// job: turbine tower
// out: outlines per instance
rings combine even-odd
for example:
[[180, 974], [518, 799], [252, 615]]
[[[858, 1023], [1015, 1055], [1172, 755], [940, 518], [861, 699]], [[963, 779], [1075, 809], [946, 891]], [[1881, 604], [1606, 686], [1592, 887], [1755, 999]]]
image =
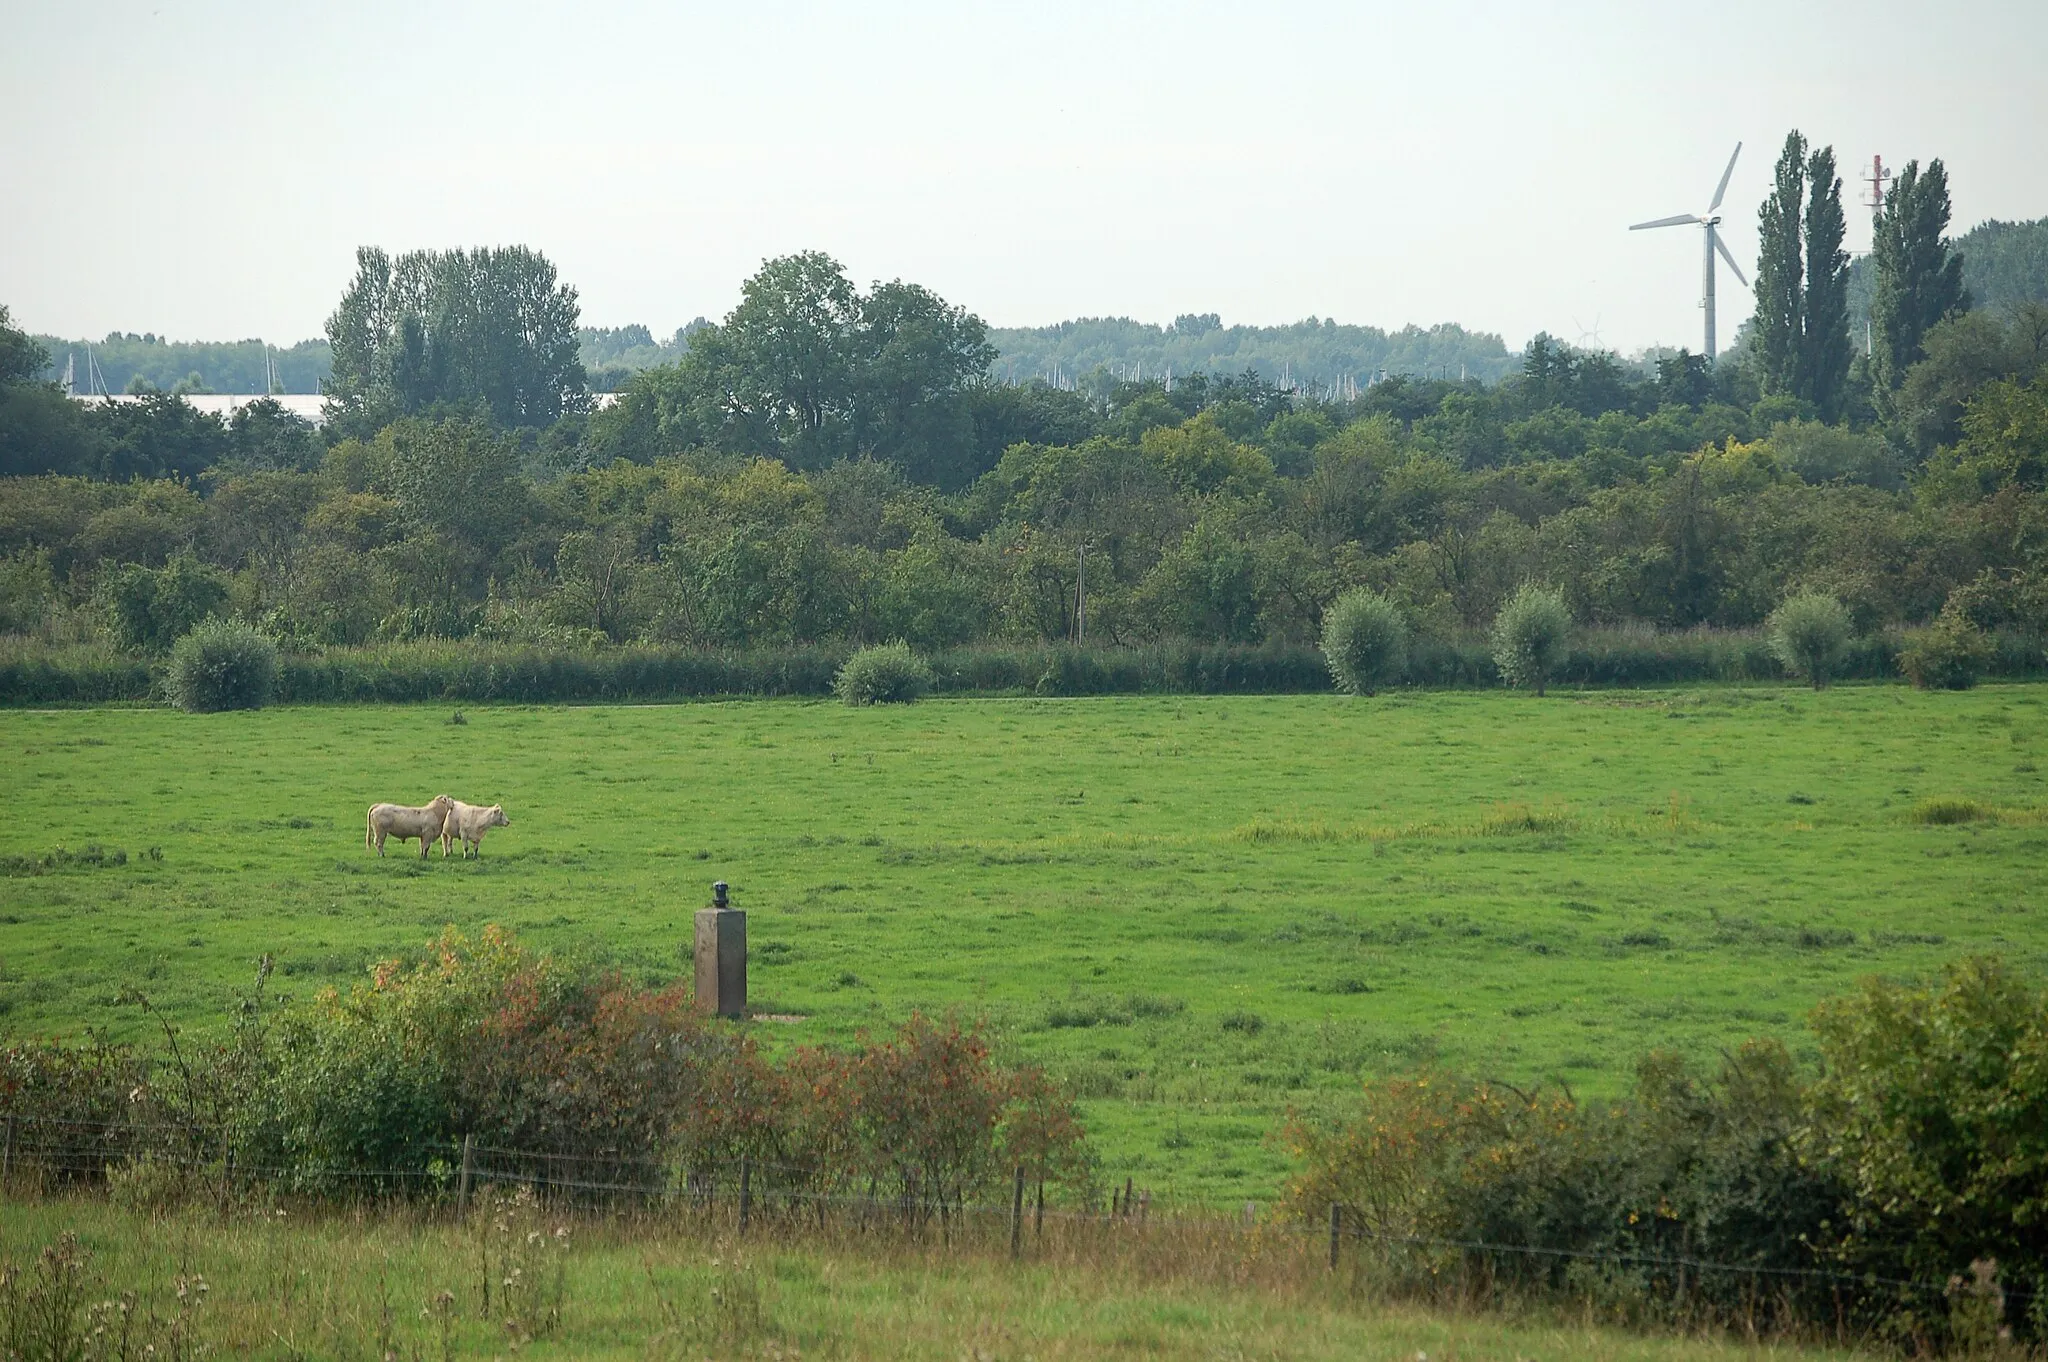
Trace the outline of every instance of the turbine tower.
[[1716, 358], [1715, 256], [1718, 252], [1739, 281], [1747, 288], [1747, 281], [1735, 259], [1722, 241], [1716, 229], [1722, 219], [1717, 215], [1742, 145], [1739, 141], [1716, 188], [1711, 202], [1704, 214], [1681, 214], [1632, 225], [1630, 231], [1678, 225], [1700, 225], [1704, 230], [1703, 298], [1701, 305], [1704, 311], [1704, 355], [1710, 363]]

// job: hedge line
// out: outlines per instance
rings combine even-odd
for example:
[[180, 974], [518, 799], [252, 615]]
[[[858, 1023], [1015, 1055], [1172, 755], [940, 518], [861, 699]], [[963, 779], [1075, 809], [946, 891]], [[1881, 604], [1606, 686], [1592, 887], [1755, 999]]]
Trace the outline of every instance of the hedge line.
[[[604, 651], [570, 652], [446, 641], [345, 648], [283, 658], [278, 675], [277, 700], [301, 703], [446, 701], [471, 702], [657, 701], [720, 696], [827, 696], [847, 647], [720, 653], [630, 647]], [[985, 646], [944, 651], [931, 658], [938, 693], [1034, 693], [1047, 695], [1319, 693], [1332, 689], [1320, 650], [1299, 644], [1238, 645], [1181, 643], [1137, 647]], [[1631, 630], [1582, 630], [1555, 682], [1562, 685], [1623, 686], [1782, 680], [1787, 676], [1758, 633], [1694, 631], [1662, 634]], [[161, 696], [159, 663], [98, 646], [55, 650], [18, 646], [0, 649], [0, 706], [151, 701]], [[1428, 688], [1486, 688], [1502, 684], [1483, 635], [1416, 641], [1410, 652], [1406, 682]], [[1891, 633], [1858, 640], [1838, 674], [1847, 680], [1897, 677], [1903, 637]], [[1986, 673], [2007, 679], [2048, 675], [2041, 638], [2001, 634]]]

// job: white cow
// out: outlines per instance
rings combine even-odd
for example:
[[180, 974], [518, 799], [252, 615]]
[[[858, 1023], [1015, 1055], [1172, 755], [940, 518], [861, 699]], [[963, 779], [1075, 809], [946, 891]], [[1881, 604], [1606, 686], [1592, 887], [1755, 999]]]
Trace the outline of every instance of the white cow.
[[[403, 841], [416, 838], [420, 841], [420, 857], [426, 859], [430, 842], [443, 836], [448, 817], [456, 802], [447, 795], [437, 796], [425, 806], [407, 806], [380, 802], [368, 808], [366, 828], [366, 848], [374, 847], [380, 857], [384, 855], [384, 845], [387, 837]], [[443, 849], [446, 856], [445, 839]]]
[[451, 800], [451, 808], [447, 815], [441, 835], [444, 857], [452, 842], [458, 839], [463, 843], [463, 856], [466, 860], [473, 850], [477, 859], [481, 857], [481, 843], [488, 828], [510, 825], [501, 805], [479, 806]]

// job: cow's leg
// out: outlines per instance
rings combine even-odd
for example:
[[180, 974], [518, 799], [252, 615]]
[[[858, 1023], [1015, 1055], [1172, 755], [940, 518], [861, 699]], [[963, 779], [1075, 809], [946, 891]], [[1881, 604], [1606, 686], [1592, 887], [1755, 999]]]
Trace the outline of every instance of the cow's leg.
[[427, 860], [432, 839], [423, 833], [419, 837], [420, 848], [419, 857], [423, 862]]

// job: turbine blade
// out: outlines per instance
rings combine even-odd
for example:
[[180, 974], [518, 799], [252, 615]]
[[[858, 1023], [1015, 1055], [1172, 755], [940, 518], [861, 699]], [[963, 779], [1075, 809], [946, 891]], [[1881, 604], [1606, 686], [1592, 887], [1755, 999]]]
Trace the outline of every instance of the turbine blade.
[[1707, 211], [1709, 215], [1720, 207], [1743, 143], [1738, 142], [1733, 152]]
[[1702, 220], [1697, 216], [1690, 214], [1682, 214], [1632, 225], [1629, 230], [1640, 230], [1674, 225], [1693, 224]]
[[1748, 282], [1735, 258], [1726, 246], [1720, 235], [1716, 233], [1713, 238], [1716, 249], [1722, 257], [1730, 270], [1734, 272], [1739, 282], [1748, 287]]

